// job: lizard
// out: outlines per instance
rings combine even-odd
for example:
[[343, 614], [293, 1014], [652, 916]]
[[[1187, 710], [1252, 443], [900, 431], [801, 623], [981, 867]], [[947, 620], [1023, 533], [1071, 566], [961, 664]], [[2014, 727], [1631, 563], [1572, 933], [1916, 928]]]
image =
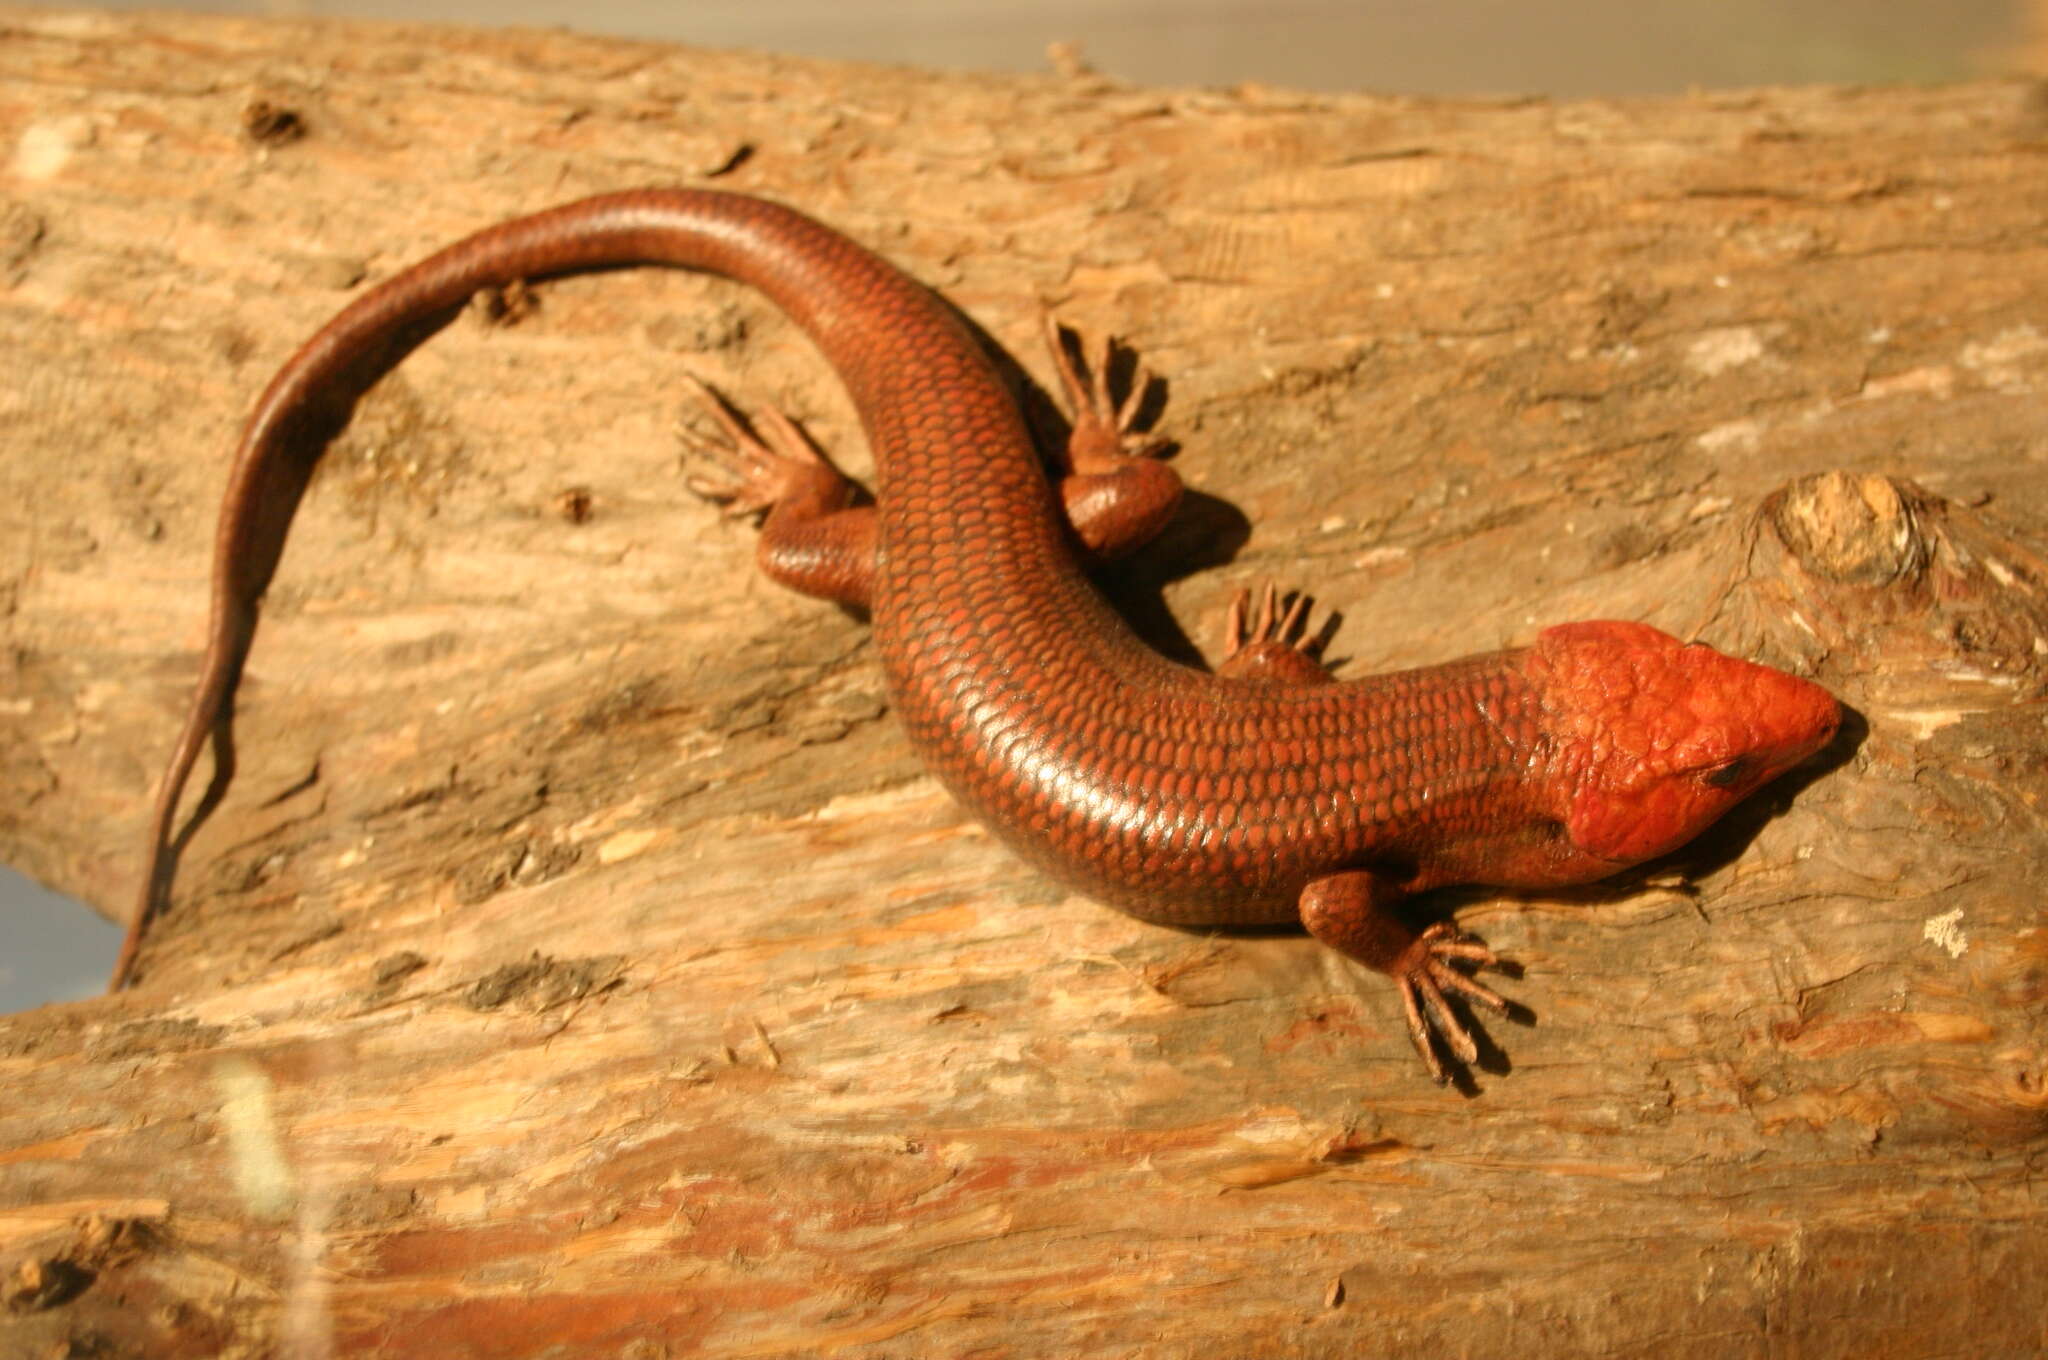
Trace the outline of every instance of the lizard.
[[1532, 890], [1599, 880], [1680, 847], [1757, 789], [1829, 745], [1841, 717], [1836, 700], [1816, 683], [1629, 621], [1564, 622], [1542, 629], [1528, 645], [1397, 672], [1338, 680], [1319, 657], [1328, 631], [1308, 629], [1305, 596], [1238, 597], [1230, 610], [1228, 657], [1213, 671], [1182, 664], [1146, 645], [1091, 584], [1088, 570], [1150, 538], [1173, 516], [1182, 486], [1136, 418], [1145, 373], [1115, 402], [1103, 362], [1075, 361], [1056, 322], [1046, 326], [1073, 423], [1066, 451], [1042, 459], [1014, 394], [959, 314], [907, 274], [833, 229], [770, 200], [706, 188], [650, 188], [598, 195], [485, 228], [370, 287], [290, 356], [260, 397], [240, 436], [218, 523], [202, 671], [155, 799], [137, 902], [110, 989], [130, 983], [141, 937], [168, 897], [176, 809], [200, 751], [213, 738], [218, 792], [235, 690], [288, 529], [316, 462], [372, 380], [480, 291], [574, 271], [650, 263], [713, 272], [758, 289], [810, 337], [852, 395], [877, 467], [872, 503], [779, 414], [745, 422], [706, 390], [725, 458], [685, 484], [761, 524], [756, 559], [774, 581], [867, 612], [894, 713], [921, 760], [964, 806], [1025, 857], [1086, 895], [1151, 922], [1217, 928], [1299, 922], [1315, 939], [1395, 981], [1410, 1042], [1436, 1081], [1479, 1053], [1460, 1006], [1510, 1013], [1510, 1002], [1473, 974], [1503, 960], [1449, 920], [1417, 929], [1401, 906], [1417, 894], [1456, 883]]

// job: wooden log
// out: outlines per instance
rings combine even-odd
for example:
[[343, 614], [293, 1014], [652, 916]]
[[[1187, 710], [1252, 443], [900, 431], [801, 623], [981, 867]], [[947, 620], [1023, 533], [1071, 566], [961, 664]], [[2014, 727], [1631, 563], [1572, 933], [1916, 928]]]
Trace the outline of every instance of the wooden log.
[[1128, 339], [1171, 386], [1160, 421], [1197, 496], [1160, 543], [1104, 583], [1151, 637], [1186, 658], [1210, 646], [1232, 592], [1274, 576], [1343, 609], [1346, 674], [1446, 659], [1577, 617], [1639, 618], [1817, 676], [1857, 713], [1842, 749], [1670, 862], [1583, 893], [1461, 895], [1436, 903], [1524, 967], [1505, 983], [1534, 1023], [1486, 1025], [1491, 1051], [1465, 1091], [1429, 1086], [1407, 1048], [1393, 991], [1301, 937], [1184, 935], [1123, 918], [1038, 878], [953, 807], [902, 744], [859, 623], [758, 580], [750, 540], [681, 489], [685, 373], [792, 412], [858, 469], [858, 422], [806, 343], [758, 298], [720, 281], [653, 269], [546, 283], [513, 321], [458, 320], [369, 396], [302, 511], [241, 695], [237, 778], [185, 851], [179, 889], [133, 994], [0, 1018], [0, 1336], [19, 1354], [849, 1355], [2022, 1354], [2048, 1344], [2041, 1160], [2048, 1147], [2043, 690], [2048, 121], [2034, 86], [1774, 90], [1663, 101], [1493, 102], [1130, 88], [1091, 75], [946, 75], [538, 33], [0, 9], [0, 347], [0, 854], [111, 914], [129, 903], [147, 800], [196, 667], [213, 521], [234, 429], [271, 369], [360, 286], [475, 227], [585, 193], [646, 183], [713, 183], [802, 205], [943, 291], [1040, 385], [1039, 311]]

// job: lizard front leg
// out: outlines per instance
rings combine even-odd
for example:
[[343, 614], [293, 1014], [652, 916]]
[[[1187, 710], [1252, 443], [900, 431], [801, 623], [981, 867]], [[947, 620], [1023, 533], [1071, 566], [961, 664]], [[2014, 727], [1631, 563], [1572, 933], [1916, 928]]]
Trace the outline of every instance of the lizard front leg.
[[1232, 600], [1226, 624], [1226, 656], [1216, 672], [1221, 676], [1264, 683], [1315, 685], [1331, 683], [1335, 678], [1320, 658], [1341, 619], [1336, 613], [1327, 614], [1322, 624], [1310, 630], [1308, 623], [1314, 604], [1312, 597], [1297, 591], [1282, 592], [1271, 582], [1266, 583], [1256, 615], [1251, 612], [1251, 591], [1241, 589]]
[[1410, 1038], [1435, 1081], [1443, 1084], [1449, 1077], [1432, 1041], [1432, 1032], [1466, 1065], [1477, 1061], [1478, 1049], [1470, 1033], [1449, 1006], [1444, 993], [1453, 992], [1504, 1015], [1511, 1009], [1506, 999], [1451, 965], [1458, 960], [1483, 967], [1501, 962], [1491, 950], [1445, 921], [1417, 933], [1390, 910], [1403, 893], [1395, 883], [1370, 869], [1340, 871], [1311, 881], [1298, 902], [1302, 922], [1317, 940], [1393, 978], [1400, 989]]

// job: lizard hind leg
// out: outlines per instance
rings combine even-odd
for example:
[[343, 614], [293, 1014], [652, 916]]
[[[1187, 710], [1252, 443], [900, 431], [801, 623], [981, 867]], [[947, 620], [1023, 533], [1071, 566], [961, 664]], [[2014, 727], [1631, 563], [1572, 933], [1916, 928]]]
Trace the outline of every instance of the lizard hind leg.
[[1318, 941], [1393, 978], [1401, 993], [1408, 1033], [1419, 1056], [1437, 1083], [1448, 1081], [1448, 1073], [1435, 1047], [1438, 1040], [1466, 1065], [1478, 1060], [1478, 1044], [1445, 999], [1448, 992], [1504, 1015], [1512, 1010], [1506, 999], [1452, 965], [1460, 961], [1480, 968], [1501, 963], [1492, 951], [1448, 922], [1439, 922], [1417, 933], [1389, 909], [1400, 894], [1399, 887], [1369, 869], [1340, 871], [1309, 882], [1298, 904], [1303, 924]]
[[1106, 339], [1094, 347], [1066, 329], [1048, 312], [1043, 319], [1046, 343], [1071, 420], [1071, 432], [1065, 448], [1053, 462], [1067, 519], [1088, 556], [1097, 562], [1111, 561], [1151, 540], [1172, 519], [1182, 496], [1181, 480], [1159, 460], [1171, 442], [1139, 427], [1141, 410], [1155, 380], [1142, 365], [1133, 368], [1121, 402], [1112, 393], [1113, 342]]
[[699, 403], [717, 428], [718, 438], [684, 427], [681, 432], [687, 455], [701, 466], [685, 475], [684, 485], [698, 496], [723, 506], [727, 518], [764, 517], [756, 555], [763, 572], [776, 582], [803, 593], [865, 610], [872, 602], [878, 529], [873, 505], [856, 503], [859, 489], [826, 459], [787, 415], [766, 407], [750, 422], [742, 418], [713, 388], [692, 378]]

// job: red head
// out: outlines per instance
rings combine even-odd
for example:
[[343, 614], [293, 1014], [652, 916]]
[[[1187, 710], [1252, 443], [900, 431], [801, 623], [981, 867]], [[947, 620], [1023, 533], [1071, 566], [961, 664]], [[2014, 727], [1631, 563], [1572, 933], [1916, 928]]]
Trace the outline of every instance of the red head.
[[1646, 624], [1589, 621], [1546, 629], [1525, 657], [1525, 669], [1537, 693], [1546, 748], [1542, 783], [1556, 791], [1553, 808], [1586, 878], [1661, 855], [1689, 841], [1750, 793], [1828, 744], [1841, 719], [1836, 701], [1819, 686], [1782, 672], [1680, 641]]

